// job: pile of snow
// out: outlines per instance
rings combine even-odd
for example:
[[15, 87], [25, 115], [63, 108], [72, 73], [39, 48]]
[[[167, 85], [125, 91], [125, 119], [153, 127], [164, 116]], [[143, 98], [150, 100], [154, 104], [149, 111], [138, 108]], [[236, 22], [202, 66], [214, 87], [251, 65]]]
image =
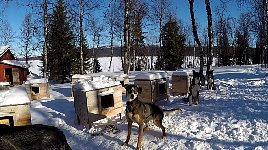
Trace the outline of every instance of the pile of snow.
[[103, 75], [102, 75], [98, 77], [94, 77], [93, 76], [92, 81], [88, 80], [84, 80], [79, 82], [74, 83], [73, 88], [74, 89], [78, 89], [84, 91], [89, 91], [94, 90], [101, 89], [109, 87], [116, 86], [122, 84], [118, 81], [116, 81], [108, 77], [106, 77]]
[[0, 93], [0, 106], [14, 105], [25, 104], [29, 104], [30, 102], [30, 100], [26, 92], [26, 90], [24, 86], [17, 86], [15, 87], [10, 87], [9, 89], [5, 90], [1, 90]]

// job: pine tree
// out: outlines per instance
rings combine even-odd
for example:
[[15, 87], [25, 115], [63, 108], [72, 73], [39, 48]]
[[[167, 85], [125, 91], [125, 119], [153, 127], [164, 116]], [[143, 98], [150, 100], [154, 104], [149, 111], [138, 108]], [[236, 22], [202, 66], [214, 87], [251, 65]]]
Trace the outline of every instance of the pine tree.
[[180, 29], [180, 27], [174, 19], [170, 18], [168, 22], [163, 26], [162, 31], [162, 36], [163, 48], [162, 46], [163, 52], [163, 59], [159, 61], [161, 63], [162, 60], [163, 68], [163, 69], [168, 70], [175, 70], [179, 68], [181, 68], [181, 66], [183, 63], [183, 58], [185, 46], [185, 37], [182, 33]]
[[94, 58], [93, 63], [93, 73], [101, 72], [102, 71], [100, 63], [99, 63], [98, 59]]
[[69, 22], [64, 4], [63, 0], [57, 0], [58, 3], [54, 9], [49, 21], [48, 28], [48, 70], [50, 74], [50, 79], [62, 82], [67, 78], [70, 77], [75, 61], [76, 56], [76, 51], [74, 39], [74, 35], [71, 30], [70, 27]]

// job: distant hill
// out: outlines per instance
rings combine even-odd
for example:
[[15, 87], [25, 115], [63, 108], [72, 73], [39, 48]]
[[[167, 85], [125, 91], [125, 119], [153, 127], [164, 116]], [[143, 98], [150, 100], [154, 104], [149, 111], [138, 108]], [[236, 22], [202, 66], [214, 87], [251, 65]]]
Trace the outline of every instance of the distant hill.
[[[146, 46], [140, 49], [136, 50], [136, 56], [144, 55], [147, 56], [157, 56], [159, 50], [159, 46], [151, 45], [153, 46]], [[95, 54], [97, 58], [108, 57], [112, 56], [111, 55], [111, 48], [109, 47], [102, 47], [98, 48], [95, 48], [93, 49]], [[196, 47], [186, 47], [186, 49], [184, 53], [185, 56], [200, 56], [200, 50]], [[113, 52], [113, 57], [120, 57], [122, 54], [123, 56], [123, 47], [114, 47]], [[218, 52], [218, 48], [217, 47], [213, 47], [213, 56], [216, 57], [217, 57]], [[36, 56], [34, 57], [30, 57], [29, 61], [30, 60], [41, 60], [42, 57], [40, 56]], [[207, 53], [207, 47], [202, 47], [204, 54], [205, 57]], [[17, 60], [23, 61], [26, 59], [24, 58], [17, 58]], [[250, 48], [250, 53], [254, 52], [254, 48]], [[232, 51], [233, 49], [231, 46], [230, 50]]]

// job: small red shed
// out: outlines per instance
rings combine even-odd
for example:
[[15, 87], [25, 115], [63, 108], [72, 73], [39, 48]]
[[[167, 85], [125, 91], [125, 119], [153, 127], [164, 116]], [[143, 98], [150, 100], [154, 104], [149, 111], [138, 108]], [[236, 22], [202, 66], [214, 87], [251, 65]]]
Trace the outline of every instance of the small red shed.
[[12, 85], [18, 85], [24, 83], [22, 82], [27, 80], [28, 70], [29, 66], [26, 64], [16, 60], [15, 59], [14, 55], [12, 54], [9, 46], [3, 46], [1, 47], [0, 48], [0, 82], [9, 82], [11, 86]]

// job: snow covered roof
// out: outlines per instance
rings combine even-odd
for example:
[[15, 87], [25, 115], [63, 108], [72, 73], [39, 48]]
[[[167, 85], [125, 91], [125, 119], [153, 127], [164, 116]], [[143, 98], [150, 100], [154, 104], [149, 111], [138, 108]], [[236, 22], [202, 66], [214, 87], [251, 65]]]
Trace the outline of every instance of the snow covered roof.
[[30, 100], [26, 92], [26, 90], [24, 86], [20, 86], [16, 87], [12, 87], [8, 90], [1, 90], [0, 93], [0, 106], [17, 105], [22, 104], [26, 104], [30, 103]]
[[33, 84], [44, 83], [48, 83], [48, 79], [46, 78], [41, 78], [39, 79], [32, 79], [28, 80], [23, 84]]
[[142, 80], [155, 80], [165, 78], [167, 78], [167, 73], [163, 72], [147, 72], [149, 73], [144, 72], [144, 73], [137, 74], [135, 78], [135, 79]]
[[178, 76], [188, 76], [193, 74], [192, 71], [186, 70], [181, 70], [173, 72], [172, 76], [173, 75]]
[[8, 49], [9, 51], [10, 46], [9, 48], [9, 45], [4, 45], [6, 46], [1, 46], [0, 49], [0, 58]]
[[29, 68], [30, 66], [25, 63], [15, 60], [3, 60], [1, 61], [0, 62], [1, 63], [9, 65], [16, 66], [23, 68]]
[[118, 81], [116, 81], [108, 77], [102, 76], [98, 77], [94, 77], [92, 81], [86, 81], [86, 80], [75, 83], [73, 86], [74, 89], [79, 89], [83, 91], [88, 91], [100, 89], [109, 87], [116, 86], [122, 84]]
[[[78, 81], [79, 83], [79, 81], [88, 80], [92, 80], [92, 77], [90, 75], [86, 74], [82, 75], [80, 74], [76, 74], [72, 76], [72, 81], [76, 81], [74, 82]], [[76, 79], [78, 80], [75, 80]]]

